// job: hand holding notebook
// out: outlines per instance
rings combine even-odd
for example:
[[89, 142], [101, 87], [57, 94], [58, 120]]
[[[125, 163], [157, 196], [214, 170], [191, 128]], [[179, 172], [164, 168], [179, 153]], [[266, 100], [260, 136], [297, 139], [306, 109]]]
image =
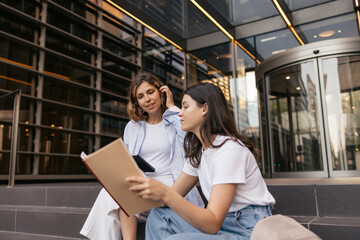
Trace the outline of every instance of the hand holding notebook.
[[148, 200], [138, 197], [135, 192], [129, 191], [130, 183], [126, 182], [124, 178], [131, 176], [145, 176], [136, 163], [133, 157], [131, 156], [121, 138], [119, 138], [93, 153], [87, 156], [83, 152], [81, 155], [83, 161], [97, 179], [113, 198], [127, 215], [133, 215], [148, 210], [152, 208], [161, 206], [161, 203]]

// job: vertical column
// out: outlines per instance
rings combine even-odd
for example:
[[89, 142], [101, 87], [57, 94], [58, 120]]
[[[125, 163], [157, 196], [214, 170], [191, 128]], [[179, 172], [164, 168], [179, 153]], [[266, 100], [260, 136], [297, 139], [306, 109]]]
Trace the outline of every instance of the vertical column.
[[235, 90], [234, 93], [234, 104], [233, 108], [234, 114], [234, 120], [236, 124], [238, 130], [240, 130], [239, 127], [239, 117], [238, 112], [239, 108], [237, 92], [238, 87], [237, 86], [237, 53], [236, 46], [234, 40], [232, 40], [231, 43], [231, 51], [233, 63], [232, 76]]
[[18, 137], [19, 114], [20, 110], [20, 102], [21, 90], [19, 90], [15, 93], [14, 102], [13, 118], [12, 123], [12, 134], [11, 147], [10, 156], [9, 177], [9, 181], [8, 185], [13, 188], [15, 181], [15, 173], [17, 149]]
[[[101, 70], [102, 66], [102, 47], [103, 49], [102, 39], [103, 35], [102, 30], [103, 12], [99, 9], [97, 16], [97, 24], [99, 28], [97, 30], [96, 46], [98, 47], [96, 54], [95, 66], [96, 66], [95, 88], [98, 90], [101, 90], [101, 82], [102, 74]], [[95, 133], [99, 134], [101, 131], [101, 116], [99, 112], [100, 112], [101, 108], [101, 93], [97, 90], [95, 94], [95, 99], [91, 99], [92, 102], [95, 102], [95, 106], [94, 106], [97, 113], [95, 115]], [[96, 150], [100, 148], [100, 136], [95, 136], [95, 140], [94, 149], [92, 150]], [[102, 7], [102, 2], [97, 3]]]
[[[34, 154], [35, 152], [33, 167], [33, 175], [38, 175], [39, 173], [40, 156], [36, 154], [39, 153], [41, 148], [41, 131], [40, 127], [36, 127], [35, 131], [34, 148]], [[42, 111], [42, 105], [43, 107], [42, 101], [37, 101], [36, 106], [37, 104], [35, 115], [35, 125], [41, 125]], [[39, 50], [38, 66], [38, 70], [41, 74], [44, 72], [45, 56], [45, 51], [42, 49]], [[38, 84], [36, 90], [36, 95], [39, 99], [43, 97], [43, 89], [44, 75], [38, 75]], [[46, 28], [43, 24], [40, 28], [39, 40], [38, 43], [40, 47], [45, 48], [46, 32]], [[42, 9], [40, 13], [40, 21], [46, 24], [47, 18], [47, 6], [48, 8], [47, 2], [42, 2]]]
[[[135, 26], [140, 32], [137, 36], [135, 40], [136, 41], [135, 44], [137, 47], [141, 49], [137, 52], [136, 59], [134, 59], [137, 64], [142, 67], [142, 48], [143, 34], [143, 29], [144, 29], [140, 23], [136, 22], [135, 21]], [[132, 77], [134, 77], [133, 75]]]

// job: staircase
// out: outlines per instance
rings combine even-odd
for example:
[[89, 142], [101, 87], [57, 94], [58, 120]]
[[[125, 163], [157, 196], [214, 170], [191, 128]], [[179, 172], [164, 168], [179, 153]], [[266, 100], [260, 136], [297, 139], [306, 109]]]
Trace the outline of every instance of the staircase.
[[0, 186], [0, 240], [7, 240], [24, 239], [29, 240], [60, 240], [85, 239], [79, 232], [96, 197], [101, 188], [98, 183], [65, 183], [63, 184], [20, 185], [10, 188], [4, 186]]
[[[0, 240], [6, 240], [62, 240], [85, 239], [79, 232], [101, 188], [99, 184], [95, 182], [85, 183], [39, 184], [35, 185], [17, 185], [11, 189], [6, 186], [0, 186]], [[273, 214], [283, 214], [293, 218], [325, 240], [349, 240], [360, 239], [360, 178], [342, 179], [266, 179], [267, 186], [277, 201]], [[139, 227], [138, 239], [144, 239], [144, 222]]]
[[269, 190], [273, 195], [276, 200], [275, 208], [272, 214], [283, 214], [291, 217], [316, 234], [324, 240], [351, 240], [360, 239], [360, 178], [345, 178], [341, 179], [266, 179]]

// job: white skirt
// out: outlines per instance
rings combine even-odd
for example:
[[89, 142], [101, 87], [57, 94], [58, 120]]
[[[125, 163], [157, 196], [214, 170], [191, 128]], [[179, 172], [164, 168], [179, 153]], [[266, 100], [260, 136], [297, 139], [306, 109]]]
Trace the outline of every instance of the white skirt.
[[[121, 234], [121, 229], [119, 217], [119, 206], [108, 193], [104, 188], [100, 192], [80, 232], [80, 234], [92, 240], [118, 240], [122, 239]], [[158, 176], [154, 174], [147, 177], [155, 179], [170, 187], [173, 183], [172, 175], [166, 175]], [[143, 220], [141, 216], [137, 215], [140, 221]], [[145, 213], [144, 218], [148, 215]]]

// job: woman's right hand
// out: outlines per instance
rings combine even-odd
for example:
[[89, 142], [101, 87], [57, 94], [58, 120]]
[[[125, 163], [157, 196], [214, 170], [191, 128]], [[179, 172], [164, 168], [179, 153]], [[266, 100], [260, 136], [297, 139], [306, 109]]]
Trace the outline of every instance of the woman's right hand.
[[174, 106], [176, 104], [174, 104], [172, 92], [170, 90], [168, 86], [164, 85], [165, 86], [160, 87], [159, 91], [163, 94], [166, 94], [166, 106], [168, 109]]
[[133, 183], [137, 184], [132, 186], [128, 189], [136, 193], [136, 195], [145, 199], [148, 199], [153, 201], [157, 201], [162, 203], [165, 204], [166, 195], [171, 189], [162, 183], [156, 180], [144, 177], [136, 176], [132, 176], [134, 177], [130, 177], [126, 178], [126, 182]]

